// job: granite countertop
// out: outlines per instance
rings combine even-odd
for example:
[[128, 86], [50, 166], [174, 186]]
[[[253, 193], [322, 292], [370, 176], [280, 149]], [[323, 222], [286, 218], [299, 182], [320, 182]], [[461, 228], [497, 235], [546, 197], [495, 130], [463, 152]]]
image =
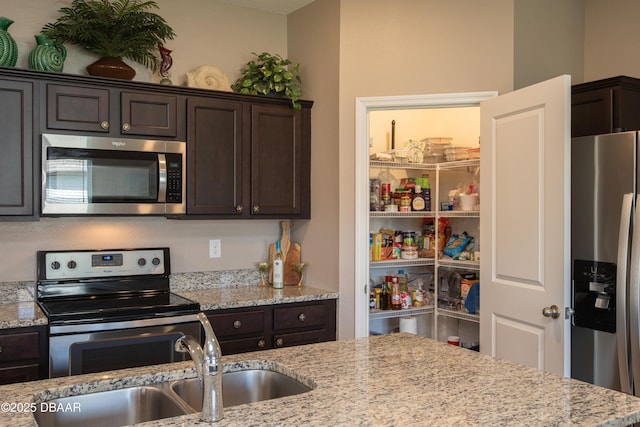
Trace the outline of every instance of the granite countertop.
[[[235, 355], [223, 356], [224, 372], [264, 366], [290, 375], [315, 388], [306, 393], [265, 401], [225, 408], [223, 419], [215, 424], [219, 426], [331, 425], [338, 426], [366, 425], [371, 426], [519, 426], [607, 426], [626, 425], [640, 421], [640, 399], [632, 396], [503, 361], [465, 349], [408, 334], [393, 334], [352, 340], [346, 340]], [[170, 364], [1, 386], [0, 402], [40, 402], [57, 397], [183, 378], [195, 376], [191, 361]], [[15, 427], [36, 425], [32, 413], [5, 412], [1, 415], [3, 423]], [[176, 427], [194, 424], [199, 418], [199, 413], [150, 422], [144, 426]]]
[[[171, 274], [170, 287], [173, 292], [199, 303], [202, 311], [310, 301], [325, 299], [338, 299], [338, 292], [306, 286], [287, 286], [281, 290], [259, 286], [260, 280], [257, 270], [231, 270], [229, 271], [182, 273]], [[35, 300], [35, 282], [27, 281], [23, 282], [0, 282], [0, 329], [47, 325], [47, 319]]]
[[271, 287], [249, 286], [241, 286], [239, 287], [226, 287], [188, 291], [184, 291], [178, 290], [173, 292], [184, 297], [198, 302], [202, 311], [267, 305], [311, 301], [325, 299], [334, 299], [338, 298], [338, 294], [332, 291], [305, 286], [300, 287], [294, 286], [287, 286], [279, 290]]
[[239, 270], [212, 272], [201, 272], [172, 274], [170, 287], [172, 291], [184, 297], [199, 302], [202, 311], [276, 304], [302, 302], [325, 299], [338, 299], [338, 293], [305, 285], [300, 287], [296, 286], [285, 286], [282, 290], [275, 289], [270, 286], [260, 286], [261, 281], [258, 271], [254, 270]]
[[32, 282], [12, 282], [0, 285], [0, 329], [6, 329], [22, 327], [38, 326], [47, 324], [47, 319], [45, 315], [38, 306], [34, 298], [34, 292], [35, 284]]

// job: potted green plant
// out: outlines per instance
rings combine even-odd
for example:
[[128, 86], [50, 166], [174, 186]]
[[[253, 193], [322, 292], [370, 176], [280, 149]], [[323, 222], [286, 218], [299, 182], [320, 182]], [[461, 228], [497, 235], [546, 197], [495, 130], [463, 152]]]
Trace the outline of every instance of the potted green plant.
[[[103, 57], [87, 67], [89, 74], [130, 79], [135, 76], [135, 71], [121, 60], [125, 57], [139, 63], [155, 72], [161, 66], [158, 54], [159, 44], [175, 37], [175, 33], [162, 17], [147, 10], [159, 8], [155, 1], [129, 0], [73, 0], [71, 6], [59, 9], [61, 16], [53, 23], [46, 24], [41, 32], [60, 43], [72, 43]], [[103, 62], [110, 64], [118, 59], [128, 69], [125, 75], [109, 75], [109, 70], [118, 70], [122, 65], [107, 65], [106, 71], [99, 65]]]
[[250, 61], [241, 70], [241, 75], [231, 87], [236, 92], [256, 95], [261, 94], [266, 95], [275, 94], [279, 94], [291, 100], [293, 109], [301, 109], [301, 105], [298, 101], [301, 95], [301, 79], [298, 74], [299, 70], [299, 64], [295, 64], [290, 70], [291, 61], [283, 58], [277, 54], [272, 54], [265, 52], [259, 55], [254, 52], [251, 53], [257, 58]]

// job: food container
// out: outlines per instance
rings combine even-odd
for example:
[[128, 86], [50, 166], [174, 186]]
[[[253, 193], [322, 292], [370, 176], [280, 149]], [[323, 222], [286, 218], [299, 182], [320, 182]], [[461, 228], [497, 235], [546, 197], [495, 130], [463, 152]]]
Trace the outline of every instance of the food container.
[[447, 137], [431, 137], [421, 140], [425, 143], [424, 154], [424, 163], [439, 163], [445, 161], [445, 149], [452, 146], [453, 138]]
[[461, 211], [473, 211], [475, 206], [476, 205], [478, 200], [478, 196], [477, 194], [469, 195], [464, 194], [460, 194], [459, 197]]
[[445, 159], [447, 162], [451, 161], [464, 160], [469, 159], [469, 147], [451, 146], [445, 148], [444, 151], [445, 155]]

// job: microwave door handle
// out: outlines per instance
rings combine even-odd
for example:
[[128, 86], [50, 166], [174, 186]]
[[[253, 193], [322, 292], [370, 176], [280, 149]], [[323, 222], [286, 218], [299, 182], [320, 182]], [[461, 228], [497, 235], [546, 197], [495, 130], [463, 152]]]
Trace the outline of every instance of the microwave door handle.
[[165, 154], [158, 153], [158, 157], [159, 175], [158, 195], [157, 202], [160, 203], [165, 203], [166, 199], [167, 183], [167, 171], [166, 158]]

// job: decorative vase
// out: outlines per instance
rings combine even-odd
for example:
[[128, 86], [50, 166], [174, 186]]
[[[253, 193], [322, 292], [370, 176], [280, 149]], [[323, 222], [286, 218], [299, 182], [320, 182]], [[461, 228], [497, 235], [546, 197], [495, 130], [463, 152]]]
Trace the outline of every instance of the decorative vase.
[[8, 28], [14, 21], [5, 17], [0, 17], [0, 66], [8, 67], [12, 67], [16, 65], [18, 53], [17, 44], [10, 34], [7, 32]]
[[103, 57], [86, 67], [89, 74], [93, 76], [108, 77], [127, 80], [132, 80], [136, 74], [135, 70], [124, 62], [121, 57]]
[[50, 39], [45, 34], [39, 34], [35, 36], [37, 45], [31, 52], [29, 56], [29, 68], [31, 69], [45, 71], [62, 72], [67, 53], [63, 45]]

